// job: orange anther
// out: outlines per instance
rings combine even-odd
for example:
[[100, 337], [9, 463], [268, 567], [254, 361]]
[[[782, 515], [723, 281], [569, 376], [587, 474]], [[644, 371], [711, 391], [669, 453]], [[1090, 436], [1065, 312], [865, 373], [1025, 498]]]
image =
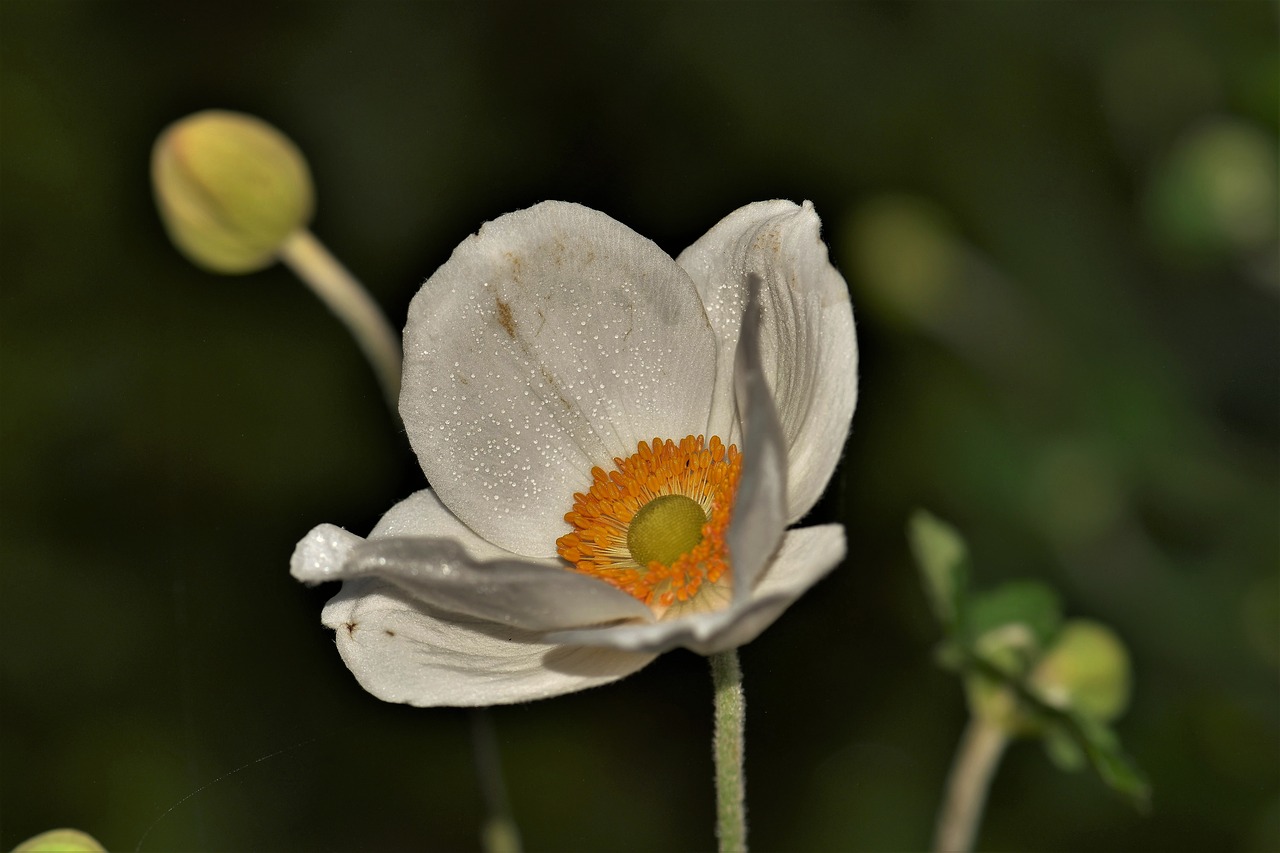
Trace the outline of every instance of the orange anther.
[[[735, 445], [726, 448], [719, 436], [688, 436], [677, 441], [657, 439], [638, 443], [636, 453], [625, 459], [616, 458], [612, 472], [593, 467], [591, 486], [586, 493], [574, 493], [574, 506], [563, 518], [574, 530], [557, 540], [557, 552], [578, 571], [600, 578], [660, 611], [696, 597], [705, 582], [715, 583], [731, 575], [723, 536], [731, 518], [742, 458]], [[668, 566], [657, 562], [641, 567], [631, 555], [627, 539], [630, 523], [646, 504], [663, 495], [683, 495], [699, 503], [707, 517], [699, 543]]]

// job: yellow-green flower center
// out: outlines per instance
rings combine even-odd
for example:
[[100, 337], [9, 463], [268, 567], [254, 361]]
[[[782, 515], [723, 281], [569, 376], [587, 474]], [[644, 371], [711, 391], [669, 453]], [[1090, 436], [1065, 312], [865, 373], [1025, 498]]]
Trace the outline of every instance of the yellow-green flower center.
[[683, 495], [671, 494], [654, 498], [638, 511], [632, 519], [627, 535], [627, 544], [633, 559], [641, 566], [646, 566], [655, 561], [667, 567], [692, 550], [702, 541], [702, 530], [708, 519], [698, 502]]

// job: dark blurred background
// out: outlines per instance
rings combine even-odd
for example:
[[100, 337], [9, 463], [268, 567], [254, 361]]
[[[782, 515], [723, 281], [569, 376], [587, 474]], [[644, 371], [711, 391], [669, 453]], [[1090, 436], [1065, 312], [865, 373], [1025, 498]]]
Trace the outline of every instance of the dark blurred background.
[[[862, 352], [862, 394], [846, 456], [815, 519], [843, 521], [851, 539], [848, 561], [742, 653], [748, 697], [748, 797], [757, 849], [910, 850], [924, 848], [965, 712], [960, 686], [931, 662], [937, 636], [902, 533], [910, 509], [926, 505], [969, 536], [981, 586], [1016, 577], [1044, 578], [1063, 593], [1068, 614], [1109, 622], [1135, 656], [1135, 700], [1116, 728], [1154, 784], [1154, 810], [1143, 818], [1089, 774], [1060, 774], [1035, 745], [1015, 745], [996, 779], [981, 844], [990, 850], [1273, 850], [1280, 847], [1280, 285], [1277, 281], [1277, 13], [1273, 3], [643, 4], [639, 5], [0, 2], [0, 608], [0, 850], [51, 826], [79, 826], [116, 850], [474, 849], [481, 816], [465, 712], [384, 705], [359, 690], [317, 620], [331, 589], [306, 590], [286, 572], [294, 542], [322, 520], [361, 532], [424, 481], [346, 331], [282, 269], [224, 279], [194, 269], [167, 241], [149, 195], [151, 141], [168, 122], [206, 106], [252, 111], [288, 133], [308, 155], [320, 194], [314, 231], [365, 281], [398, 327], [418, 286], [481, 221], [550, 197], [594, 205], [676, 254], [736, 206], [763, 198], [813, 199], [853, 296]], [[681, 849], [713, 847], [709, 681], [704, 660], [681, 650], [614, 686], [494, 712], [516, 815], [532, 849]]]

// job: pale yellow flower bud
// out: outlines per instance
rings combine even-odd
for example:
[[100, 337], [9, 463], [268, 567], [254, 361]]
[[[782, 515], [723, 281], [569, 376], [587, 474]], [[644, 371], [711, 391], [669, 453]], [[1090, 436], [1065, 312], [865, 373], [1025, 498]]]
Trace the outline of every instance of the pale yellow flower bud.
[[157, 140], [152, 155], [152, 179], [158, 207], [170, 238], [191, 261], [212, 271], [231, 274], [253, 272], [274, 263], [284, 241], [309, 222], [314, 207], [314, 191], [308, 166], [297, 146], [272, 126], [247, 114], [210, 109], [187, 117], [168, 127]]
[[96, 839], [78, 830], [72, 829], [57, 829], [42, 833], [23, 842], [14, 849], [13, 853], [103, 853], [104, 849]]

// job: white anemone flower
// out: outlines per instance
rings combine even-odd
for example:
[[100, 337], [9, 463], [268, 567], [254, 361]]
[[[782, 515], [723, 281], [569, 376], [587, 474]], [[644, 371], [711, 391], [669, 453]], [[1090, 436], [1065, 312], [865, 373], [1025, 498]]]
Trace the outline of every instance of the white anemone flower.
[[423, 706], [481, 706], [546, 698], [617, 680], [679, 645], [708, 656], [749, 642], [844, 558], [846, 539], [838, 523], [787, 530], [814, 506], [832, 475], [847, 435], [856, 399], [857, 350], [848, 286], [829, 261], [813, 205], [778, 200], [750, 204], [729, 215], [674, 261], [651, 242], [602, 213], [571, 203], [548, 202], [497, 218], [466, 239], [412, 300], [404, 335], [403, 422], [430, 485], [391, 508], [366, 540], [327, 523], [314, 528], [298, 545], [291, 563], [292, 576], [309, 584], [342, 579], [342, 589], [322, 610], [343, 659], [365, 689], [383, 700]]

